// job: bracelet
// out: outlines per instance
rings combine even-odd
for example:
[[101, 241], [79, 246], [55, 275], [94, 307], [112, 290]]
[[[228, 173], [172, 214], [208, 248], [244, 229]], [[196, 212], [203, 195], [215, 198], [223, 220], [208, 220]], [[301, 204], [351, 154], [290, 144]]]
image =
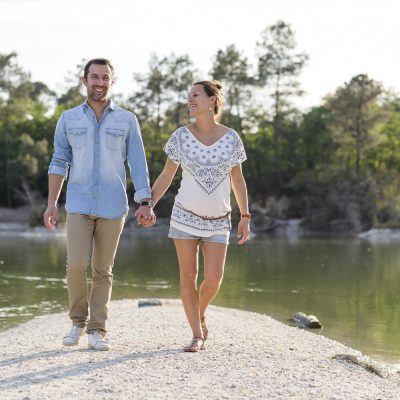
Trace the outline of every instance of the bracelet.
[[242, 215], [241, 213], [241, 218], [246, 218], [250, 220], [251, 220], [251, 213], [243, 213]]

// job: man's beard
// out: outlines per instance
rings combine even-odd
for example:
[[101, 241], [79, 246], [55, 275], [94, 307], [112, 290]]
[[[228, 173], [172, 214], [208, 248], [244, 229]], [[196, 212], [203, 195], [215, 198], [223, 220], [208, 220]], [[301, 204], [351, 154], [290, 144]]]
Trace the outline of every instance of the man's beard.
[[91, 88], [88, 94], [90, 98], [94, 101], [105, 101], [107, 100], [108, 94], [109, 93], [106, 89], [105, 92], [102, 94], [98, 94], [93, 90], [95, 89]]

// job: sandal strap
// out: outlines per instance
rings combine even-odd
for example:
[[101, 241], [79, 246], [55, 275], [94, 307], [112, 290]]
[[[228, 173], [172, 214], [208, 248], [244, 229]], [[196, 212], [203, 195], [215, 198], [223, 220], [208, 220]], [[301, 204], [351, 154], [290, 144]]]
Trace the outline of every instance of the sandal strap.
[[204, 339], [206, 340], [208, 337], [208, 328], [206, 324], [205, 317], [204, 315], [200, 320], [201, 324], [202, 332], [203, 330]]
[[205, 340], [203, 337], [193, 337], [189, 345], [185, 346], [184, 350], [187, 351], [192, 351], [196, 352], [204, 348], [204, 344]]

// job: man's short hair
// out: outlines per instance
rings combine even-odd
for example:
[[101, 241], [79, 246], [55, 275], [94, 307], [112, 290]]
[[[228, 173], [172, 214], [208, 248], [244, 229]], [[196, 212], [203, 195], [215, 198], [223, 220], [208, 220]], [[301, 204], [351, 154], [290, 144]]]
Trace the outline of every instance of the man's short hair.
[[102, 58], [98, 58], [88, 61], [84, 68], [84, 77], [86, 80], [89, 72], [89, 69], [92, 64], [104, 65], [108, 65], [112, 73], [112, 76], [114, 76], [114, 68], [110, 61], [108, 59]]

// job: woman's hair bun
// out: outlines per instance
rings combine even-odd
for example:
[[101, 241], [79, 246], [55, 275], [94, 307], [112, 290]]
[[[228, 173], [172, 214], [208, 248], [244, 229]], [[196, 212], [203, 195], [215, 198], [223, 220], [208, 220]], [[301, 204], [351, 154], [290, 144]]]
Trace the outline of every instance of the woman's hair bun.
[[221, 82], [220, 82], [217, 80], [213, 80], [211, 81], [215, 87], [219, 90], [223, 89], [222, 88], [222, 86]]

